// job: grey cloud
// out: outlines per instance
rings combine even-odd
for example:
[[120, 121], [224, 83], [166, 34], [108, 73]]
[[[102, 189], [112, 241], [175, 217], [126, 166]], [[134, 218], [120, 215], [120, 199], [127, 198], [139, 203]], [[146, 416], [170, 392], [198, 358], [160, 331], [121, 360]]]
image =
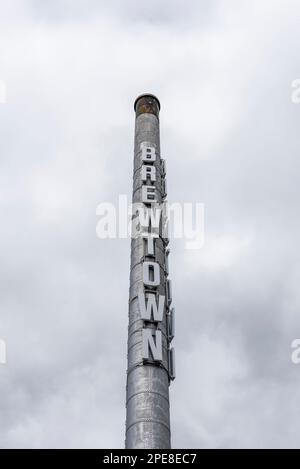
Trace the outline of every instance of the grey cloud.
[[[78, 21], [85, 19], [92, 18], [96, 15], [110, 16], [123, 22], [136, 23], [164, 26], [172, 26], [180, 29], [190, 27], [192, 22], [193, 26], [201, 24], [205, 28], [205, 21], [209, 20], [217, 5], [215, 0], [206, 5], [194, 1], [184, 2], [180, 0], [173, 0], [173, 2], [155, 0], [151, 2], [141, 2], [137, 0], [128, 0], [125, 2], [121, 0], [111, 0], [110, 2], [90, 0], [89, 1], [77, 0], [77, 2], [73, 2], [69, 0], [56, 0], [50, 3], [41, 3], [35, 0], [29, 1], [30, 9], [30, 13], [34, 17], [42, 20], [61, 23], [61, 22]], [[193, 23], [193, 18], [196, 12], [200, 14], [197, 18], [197, 24]]]

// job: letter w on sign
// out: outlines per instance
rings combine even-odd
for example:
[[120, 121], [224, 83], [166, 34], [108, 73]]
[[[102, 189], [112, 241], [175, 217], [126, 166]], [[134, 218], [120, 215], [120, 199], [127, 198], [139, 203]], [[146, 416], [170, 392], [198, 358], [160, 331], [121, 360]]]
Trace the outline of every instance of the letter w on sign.
[[140, 310], [142, 319], [148, 321], [152, 320], [156, 322], [162, 322], [165, 300], [165, 296], [161, 295], [158, 296], [158, 307], [156, 300], [156, 294], [152, 293], [147, 294], [147, 300], [143, 292], [139, 292], [138, 297]]

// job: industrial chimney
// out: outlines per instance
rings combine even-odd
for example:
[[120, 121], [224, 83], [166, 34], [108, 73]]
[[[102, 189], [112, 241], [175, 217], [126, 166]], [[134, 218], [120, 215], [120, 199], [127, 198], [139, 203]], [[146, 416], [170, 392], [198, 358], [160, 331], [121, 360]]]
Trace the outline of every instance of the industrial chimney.
[[134, 106], [136, 116], [135, 125], [133, 186], [133, 226], [137, 227], [136, 234], [132, 233], [129, 303], [128, 352], [126, 398], [126, 436], [125, 445], [127, 449], [167, 449], [171, 447], [170, 429], [169, 388], [170, 381], [175, 378], [174, 363], [174, 350], [170, 345], [174, 335], [174, 310], [171, 306], [172, 299], [171, 284], [168, 275], [169, 240], [165, 232], [165, 204], [166, 200], [165, 161], [161, 159], [160, 148], [159, 116], [160, 108], [159, 100], [151, 94], [143, 94], [136, 99]]

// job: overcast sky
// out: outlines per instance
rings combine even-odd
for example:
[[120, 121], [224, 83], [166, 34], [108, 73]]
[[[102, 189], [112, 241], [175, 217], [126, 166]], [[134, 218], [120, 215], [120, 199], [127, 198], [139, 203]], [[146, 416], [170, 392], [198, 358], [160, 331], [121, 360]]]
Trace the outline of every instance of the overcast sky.
[[161, 154], [167, 161], [169, 202], [201, 202], [205, 204], [205, 245], [200, 251], [186, 251], [183, 240], [171, 240], [170, 268], [177, 314], [176, 349], [177, 380], [171, 386], [172, 445], [176, 448], [299, 447], [300, 423], [299, 401], [300, 367], [291, 363], [291, 342], [300, 336], [300, 260], [299, 247], [300, 145], [299, 134], [300, 106], [291, 101], [291, 82], [300, 76], [300, 0], [149, 0], [53, 0], [49, 2], [14, 0], [0, 3], [0, 79], [6, 83], [6, 104], [0, 104], [0, 206], [1, 210], [0, 251], [0, 338], [7, 342], [7, 365], [0, 365], [0, 447], [124, 447], [126, 357], [130, 240], [99, 240], [96, 236], [96, 206], [103, 201], [116, 202], [120, 193], [131, 195], [134, 121], [133, 100], [142, 92], [154, 92], [161, 101]]

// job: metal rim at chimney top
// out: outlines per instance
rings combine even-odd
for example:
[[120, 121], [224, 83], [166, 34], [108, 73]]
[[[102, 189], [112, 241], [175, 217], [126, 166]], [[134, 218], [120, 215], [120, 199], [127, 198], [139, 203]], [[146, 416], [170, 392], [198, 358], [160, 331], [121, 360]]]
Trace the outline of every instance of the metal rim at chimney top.
[[141, 98], [145, 98], [147, 97], [152, 98], [156, 100], [158, 104], [159, 110], [161, 109], [160, 101], [159, 100], [154, 94], [149, 93], [146, 93], [139, 95], [136, 99], [134, 103], [134, 111], [136, 111], [136, 107], [137, 103]]

